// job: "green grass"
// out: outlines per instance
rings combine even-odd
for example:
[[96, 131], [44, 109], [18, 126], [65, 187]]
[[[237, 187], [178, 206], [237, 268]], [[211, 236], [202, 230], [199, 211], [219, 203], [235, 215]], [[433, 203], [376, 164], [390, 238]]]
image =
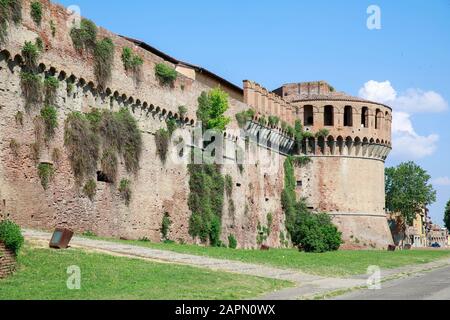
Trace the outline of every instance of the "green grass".
[[369, 266], [376, 265], [383, 269], [390, 269], [409, 265], [422, 264], [445, 258], [450, 258], [450, 250], [421, 250], [399, 251], [393, 252], [372, 250], [364, 251], [339, 251], [323, 253], [308, 253], [300, 252], [295, 249], [272, 249], [268, 251], [252, 250], [233, 250], [233, 249], [164, 243], [156, 243], [137, 241], [111, 240], [134, 245], [147, 247], [158, 249], [203, 256], [207, 256], [222, 259], [226, 259], [258, 264], [268, 265], [282, 268], [299, 270], [307, 273], [331, 277], [365, 274]]
[[[264, 293], [291, 286], [290, 282], [217, 272], [186, 266], [158, 263], [135, 259], [88, 252], [77, 249], [72, 249], [61, 251], [29, 247], [28, 243], [19, 255], [19, 267], [16, 273], [8, 279], [0, 280], [0, 300], [90, 300], [94, 299], [105, 300], [127, 300], [206, 299], [214, 300], [219, 299], [245, 299], [259, 296]], [[67, 268], [73, 265], [79, 266], [81, 270], [81, 290], [67, 290], [66, 282], [68, 278]]]

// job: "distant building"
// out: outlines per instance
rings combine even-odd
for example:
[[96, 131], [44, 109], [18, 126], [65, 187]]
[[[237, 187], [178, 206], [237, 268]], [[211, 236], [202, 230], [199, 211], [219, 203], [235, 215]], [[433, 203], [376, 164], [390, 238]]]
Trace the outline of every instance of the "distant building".
[[432, 224], [430, 229], [427, 235], [427, 238], [428, 246], [432, 246], [438, 244], [440, 248], [441, 247], [447, 247], [449, 243], [449, 234], [447, 229], [437, 225]]

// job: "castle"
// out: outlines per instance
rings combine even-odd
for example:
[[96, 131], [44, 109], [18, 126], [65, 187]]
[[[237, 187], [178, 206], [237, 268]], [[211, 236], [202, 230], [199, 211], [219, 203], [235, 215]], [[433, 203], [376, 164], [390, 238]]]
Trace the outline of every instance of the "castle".
[[[67, 227], [79, 233], [89, 231], [101, 236], [135, 239], [145, 238], [155, 241], [161, 241], [161, 222], [166, 214], [171, 218], [170, 239], [187, 243], [197, 242], [189, 234], [189, 174], [186, 165], [174, 162], [163, 163], [156, 152], [155, 132], [166, 125], [166, 119], [173, 118], [186, 130], [193, 130], [197, 125], [197, 100], [201, 93], [219, 87], [229, 94], [229, 108], [225, 114], [233, 120], [224, 134], [226, 145], [239, 145], [243, 140], [235, 115], [250, 108], [257, 112], [245, 128], [247, 132], [257, 131], [257, 138], [268, 143], [253, 142], [246, 152], [263, 152], [280, 164], [293, 152], [294, 141], [280, 122], [293, 127], [299, 119], [306, 130], [315, 133], [327, 128], [327, 135], [314, 135], [304, 140], [299, 154], [311, 157], [312, 162], [301, 168], [296, 168], [297, 194], [305, 198], [311, 210], [327, 212], [342, 232], [346, 248], [385, 248], [392, 240], [384, 209], [384, 162], [391, 149], [391, 133], [392, 111], [390, 107], [337, 92], [324, 81], [285, 85], [271, 92], [253, 81], [244, 81], [243, 89], [203, 68], [180, 61], [140, 41], [116, 35], [99, 27], [98, 38], [111, 38], [114, 45], [114, 59], [110, 80], [104, 85], [99, 84], [94, 73], [94, 63], [91, 55], [75, 50], [71, 37], [70, 15], [64, 7], [42, 0], [42, 21], [38, 24], [30, 15], [31, 0], [22, 0], [22, 23], [9, 23], [7, 39], [0, 46], [0, 202], [0, 218], [12, 219], [24, 227], [50, 230], [56, 227]], [[137, 174], [131, 175], [120, 160], [118, 175], [131, 179], [132, 199], [128, 205], [122, 200], [117, 186], [98, 175], [96, 198], [90, 199], [83, 194], [75, 180], [64, 144], [64, 122], [72, 111], [88, 112], [94, 108], [116, 111], [126, 107], [131, 111], [142, 134], [142, 154]], [[286, 230], [280, 196], [284, 187], [284, 170], [282, 164], [268, 169], [258, 163], [245, 164], [242, 171], [237, 164], [235, 148], [225, 148], [223, 172], [233, 179], [233, 191], [223, 209], [221, 237], [225, 243], [228, 235], [234, 234], [240, 248], [256, 248], [259, 225], [267, 225], [271, 213], [271, 231], [266, 240], [268, 246], [281, 247]], [[58, 126], [53, 139], [38, 150], [37, 160], [32, 156], [35, 139], [34, 119], [40, 109], [25, 110], [20, 74], [25, 62], [21, 52], [25, 41], [34, 41], [38, 36], [43, 42], [43, 51], [39, 58], [38, 72], [42, 77], [53, 76], [60, 80], [55, 102], [58, 112]], [[133, 77], [126, 71], [120, 58], [124, 47], [131, 47], [133, 52], [143, 58], [140, 79]], [[154, 74], [157, 63], [164, 63], [178, 71], [174, 86], [163, 86]], [[37, 164], [47, 164], [55, 170], [48, 189], [43, 189], [37, 169]], [[277, 117], [280, 121], [269, 125], [260, 118]], [[179, 106], [187, 107], [182, 116], [179, 111]], [[17, 120], [18, 113], [23, 114], [23, 119]], [[55, 150], [61, 153], [55, 160]]]

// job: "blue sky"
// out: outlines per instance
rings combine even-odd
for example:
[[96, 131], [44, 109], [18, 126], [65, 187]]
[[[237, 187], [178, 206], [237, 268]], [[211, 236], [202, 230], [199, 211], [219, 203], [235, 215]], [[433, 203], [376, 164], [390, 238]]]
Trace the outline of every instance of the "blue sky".
[[[120, 1], [58, 0], [64, 6], [79, 5], [83, 16], [116, 33], [140, 39], [179, 59], [200, 65], [239, 85], [243, 79], [255, 80], [271, 90], [285, 83], [316, 80], [327, 80], [338, 90], [354, 95], [377, 98], [393, 106], [396, 113], [394, 132], [394, 151], [386, 165], [391, 166], [407, 160], [414, 160], [431, 174], [438, 194], [438, 202], [430, 207], [433, 220], [441, 225], [445, 203], [450, 199], [450, 113], [448, 105], [450, 98], [450, 0], [418, 1], [374, 1], [354, 0], [330, 1], [266, 0], [228, 1], [135, 0], [126, 2]], [[366, 26], [368, 6], [374, 4], [381, 8], [381, 30], [369, 30]]]

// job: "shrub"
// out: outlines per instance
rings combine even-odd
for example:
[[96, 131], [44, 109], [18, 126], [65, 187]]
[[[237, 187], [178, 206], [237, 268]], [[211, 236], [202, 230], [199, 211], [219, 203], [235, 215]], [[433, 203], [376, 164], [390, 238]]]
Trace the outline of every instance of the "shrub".
[[41, 182], [42, 187], [43, 185], [44, 190], [47, 190], [48, 188], [49, 183], [51, 180], [54, 174], [54, 170], [52, 165], [47, 163], [40, 163], [38, 167], [38, 174], [40, 178]]
[[17, 255], [24, 243], [24, 237], [23, 237], [19, 226], [12, 222], [7, 220], [5, 220], [0, 222], [0, 239], [8, 249], [12, 251]]
[[40, 114], [43, 120], [45, 128], [45, 137], [47, 141], [51, 139], [54, 136], [55, 130], [58, 126], [57, 111], [55, 107], [48, 105], [46, 105], [43, 109], [42, 107]]
[[54, 104], [56, 100], [57, 92], [58, 87], [59, 89], [59, 80], [53, 76], [49, 76], [44, 80], [45, 98], [45, 103], [50, 104]]
[[303, 131], [303, 139], [310, 139], [315, 137], [315, 133], [314, 135], [313, 133], [309, 131], [305, 131], [304, 133]]
[[116, 181], [117, 173], [118, 161], [115, 149], [109, 148], [105, 150], [104, 149], [101, 161], [101, 165], [103, 173], [107, 176], [109, 181], [113, 183]]
[[122, 179], [120, 182], [119, 191], [122, 198], [125, 202], [126, 205], [129, 206], [131, 199], [132, 194], [131, 187], [131, 181], [127, 179]]
[[267, 215], [267, 223], [268, 231], [268, 235], [270, 235], [273, 224], [273, 215], [270, 211]]
[[67, 90], [67, 95], [68, 95], [72, 94], [73, 90], [74, 92], [75, 86], [72, 82], [67, 81], [66, 92]]
[[286, 131], [287, 135], [291, 137], [295, 137], [295, 131], [294, 127], [290, 126], [287, 126]]
[[258, 122], [261, 126], [265, 126], [267, 125], [267, 121], [265, 117], [266, 116], [261, 116], [258, 121]]
[[192, 237], [199, 237], [201, 241], [205, 242], [209, 240], [211, 246], [220, 246], [221, 219], [223, 207], [224, 193], [224, 179], [220, 171], [220, 167], [212, 164], [203, 164], [199, 165], [191, 164], [188, 167], [190, 177], [189, 184], [190, 192], [188, 202], [189, 207], [192, 213], [189, 223], [189, 232]]
[[38, 37], [37, 37], [35, 41], [35, 44], [39, 51], [39, 52], [43, 52], [44, 50], [44, 44], [42, 38]]
[[317, 138], [321, 137], [326, 138], [329, 134], [330, 133], [328, 129], [320, 129], [315, 135], [316, 139]]
[[21, 72], [20, 76], [21, 78], [21, 87], [25, 100], [25, 108], [29, 108], [32, 106], [39, 106], [42, 102], [42, 80], [40, 76], [36, 74], [29, 72]]
[[291, 156], [290, 158], [293, 165], [297, 167], [302, 167], [312, 162], [312, 160], [310, 157], [306, 156]]
[[126, 71], [138, 72], [144, 61], [143, 60], [140, 56], [134, 53], [133, 53], [132, 49], [128, 47], [124, 47], [122, 51], [122, 56], [121, 56], [124, 67]]
[[279, 117], [275, 116], [269, 116], [268, 121], [269, 125], [274, 127], [278, 126], [278, 125], [280, 121]]
[[103, 86], [111, 79], [112, 67], [114, 60], [114, 44], [110, 38], [106, 38], [97, 42], [95, 47], [94, 54], [95, 65], [94, 66], [94, 72], [96, 77], [99, 84]]
[[166, 120], [167, 130], [168, 130], [171, 137], [176, 130], [178, 125], [177, 124], [176, 120], [173, 118], [171, 118]]
[[159, 156], [161, 161], [164, 163], [167, 159], [167, 155], [169, 148], [169, 144], [171, 136], [168, 130], [164, 128], [160, 129], [155, 133], [155, 137], [156, 151]]
[[236, 249], [237, 247], [237, 241], [234, 235], [230, 234], [228, 237], [228, 247], [231, 249]]
[[30, 14], [34, 22], [38, 25], [40, 25], [41, 24], [43, 11], [42, 5], [39, 1], [35, 1], [31, 3], [31, 10]]
[[162, 236], [163, 240], [168, 240], [169, 230], [172, 223], [172, 222], [170, 219], [170, 215], [167, 213], [165, 213], [162, 220], [161, 231]]
[[176, 80], [178, 75], [175, 69], [163, 63], [159, 63], [155, 65], [155, 74], [161, 84], [165, 85], [169, 85], [173, 86], [175, 81]]
[[223, 115], [228, 109], [228, 94], [218, 87], [207, 92], [202, 92], [198, 100], [198, 104], [197, 117], [202, 121], [203, 129], [206, 130], [217, 130], [221, 132], [225, 130], [227, 125], [230, 123], [231, 119]]
[[8, 33], [7, 30], [9, 22], [14, 22], [17, 26], [22, 20], [22, 0], [1, 0], [0, 3], [0, 44], [5, 42]]
[[99, 140], [95, 133], [91, 129], [89, 121], [80, 112], [73, 112], [66, 117], [65, 126], [64, 143], [67, 149], [69, 161], [70, 161], [72, 170], [78, 182], [80, 182], [87, 176], [91, 176], [96, 171], [98, 155], [99, 155]]
[[188, 111], [187, 107], [183, 106], [179, 106], [178, 108], [179, 114], [180, 119], [183, 121], [186, 116]]
[[270, 233], [269, 229], [267, 226], [263, 226], [259, 223], [258, 222], [257, 231], [257, 238], [256, 240], [258, 245], [262, 245], [267, 239]]
[[83, 188], [83, 192], [92, 202], [96, 194], [96, 190], [97, 186], [96, 182], [94, 179], [90, 179], [84, 186]]
[[34, 44], [30, 41], [25, 41], [24, 45], [22, 48], [21, 52], [26, 66], [31, 69], [35, 68], [37, 64], [37, 60], [40, 54], [40, 49], [39, 51], [38, 45]]
[[235, 116], [238, 123], [238, 125], [240, 128], [244, 128], [246, 126], [247, 122], [252, 120], [255, 114], [254, 110], [250, 109], [247, 110], [239, 113], [238, 112]]
[[288, 124], [284, 121], [282, 121], [281, 124], [281, 129], [284, 131], [286, 131]]
[[80, 23], [80, 28], [73, 27], [71, 30], [70, 35], [72, 39], [73, 44], [76, 50], [80, 51], [85, 50], [94, 50], [96, 44], [97, 30], [97, 26], [91, 21], [87, 19], [82, 19]]

